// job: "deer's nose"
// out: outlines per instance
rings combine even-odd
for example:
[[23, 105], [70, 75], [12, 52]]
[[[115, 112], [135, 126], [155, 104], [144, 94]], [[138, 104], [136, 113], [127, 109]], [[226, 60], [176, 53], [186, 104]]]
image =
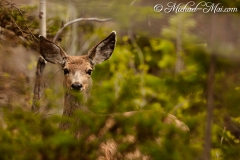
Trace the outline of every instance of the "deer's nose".
[[75, 83], [71, 85], [71, 88], [75, 90], [81, 90], [83, 86], [81, 86], [83, 85], [79, 83]]

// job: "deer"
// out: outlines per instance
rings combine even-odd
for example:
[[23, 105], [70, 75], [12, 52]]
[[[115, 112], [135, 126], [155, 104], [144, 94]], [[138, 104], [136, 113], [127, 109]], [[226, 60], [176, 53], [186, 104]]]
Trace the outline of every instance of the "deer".
[[[92, 82], [91, 75], [93, 70], [95, 66], [109, 59], [113, 52], [116, 45], [117, 37], [115, 31], [112, 31], [109, 36], [101, 41], [91, 49], [89, 50], [87, 54], [78, 56], [71, 56], [64, 52], [62, 48], [56, 44], [42, 36], [39, 37], [40, 41], [40, 53], [47, 62], [54, 64], [60, 65], [62, 69], [64, 74], [64, 78], [63, 85], [65, 93], [64, 98], [64, 105], [63, 112], [62, 116], [70, 117], [73, 116], [74, 112], [79, 111], [79, 110], [85, 114], [93, 114], [89, 110], [85, 103], [89, 95], [92, 86]], [[110, 142], [107, 142], [101, 145], [105, 156], [103, 159], [111, 159], [116, 152], [117, 144], [111, 140]], [[171, 124], [176, 126], [182, 130], [187, 131], [189, 130], [188, 127], [174, 116], [169, 113], [162, 121], [167, 124]], [[111, 128], [116, 122], [113, 115], [104, 122], [106, 123], [103, 127], [100, 132], [101, 136], [111, 129]], [[63, 130], [67, 130], [73, 125], [69, 122], [63, 122], [59, 124], [59, 129]], [[131, 116], [142, 111], [131, 111], [129, 112], [121, 113], [121, 116], [126, 117], [126, 118]], [[78, 132], [84, 132], [84, 127], [79, 128], [83, 130]], [[138, 150], [136, 155], [140, 155]], [[133, 137], [128, 139], [134, 139]], [[77, 124], [77, 118], [76, 121]]]

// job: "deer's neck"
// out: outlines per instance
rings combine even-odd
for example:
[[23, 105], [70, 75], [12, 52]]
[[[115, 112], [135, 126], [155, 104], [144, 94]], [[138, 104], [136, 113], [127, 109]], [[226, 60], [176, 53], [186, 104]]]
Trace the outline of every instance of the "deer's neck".
[[[87, 97], [82, 94], [77, 93], [77, 94], [66, 92], [65, 95], [64, 99], [64, 103], [63, 116], [65, 116], [69, 117], [73, 116], [74, 112], [78, 110], [82, 111], [83, 112], [90, 112], [88, 108], [86, 107], [85, 103], [87, 99]], [[61, 123], [59, 126], [59, 128], [65, 130], [70, 128], [70, 123], [66, 123]]]
[[84, 112], [89, 112], [89, 111], [85, 104], [87, 97], [84, 95], [80, 93], [71, 93], [67, 92], [66, 94], [65, 92], [64, 105], [63, 116], [72, 116], [73, 114], [76, 110], [80, 110]]

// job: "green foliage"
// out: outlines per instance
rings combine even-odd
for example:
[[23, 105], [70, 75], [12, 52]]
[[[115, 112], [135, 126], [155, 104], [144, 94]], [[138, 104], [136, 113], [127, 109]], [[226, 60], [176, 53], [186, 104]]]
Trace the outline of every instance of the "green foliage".
[[14, 31], [17, 35], [21, 35], [25, 33], [25, 34], [32, 31], [33, 32], [32, 28], [37, 28], [38, 24], [38, 21], [35, 15], [33, 14], [37, 13], [35, 11], [37, 8], [37, 6], [29, 6], [18, 8], [16, 8], [15, 6], [11, 8], [1, 8], [1, 12], [0, 12], [2, 19], [3, 17], [2, 21], [1, 26], [10, 30]]
[[[13, 32], [16, 36], [17, 37], [21, 37], [19, 41], [18, 42], [29, 48], [36, 48], [35, 39], [36, 41], [36, 34], [38, 34], [38, 30], [36, 29], [39, 25], [38, 21], [38, 17], [36, 16], [36, 12], [37, 6], [34, 6], [16, 7], [14, 3], [3, 0], [4, 1], [0, 1], [0, 15], [1, 21], [0, 26], [8, 31], [9, 31]], [[4, 48], [7, 46], [4, 46], [0, 45], [0, 47]], [[6, 45], [10, 45], [7, 42]]]
[[[128, 117], [122, 117], [120, 114], [115, 116], [116, 123], [112, 130], [100, 138], [96, 138], [90, 141], [89, 138], [93, 135], [98, 134], [107, 120], [109, 116], [104, 116], [92, 114], [87, 114], [80, 112], [78, 112], [74, 115], [81, 118], [76, 126], [72, 126], [72, 131], [84, 127], [88, 128], [77, 141], [71, 132], [65, 132], [58, 129], [58, 125], [60, 118], [59, 116], [53, 116], [46, 118], [39, 115], [24, 111], [20, 109], [16, 109], [10, 112], [6, 110], [4, 111], [5, 123], [6, 127], [1, 126], [0, 141], [1, 141], [0, 152], [0, 158], [4, 160], [13, 159], [80, 159], [96, 159], [98, 155], [98, 151], [103, 142], [111, 138], [115, 139], [119, 146], [119, 151], [120, 155], [115, 156], [119, 158], [124, 154], [133, 151], [139, 147], [143, 154], [151, 155], [154, 159], [160, 156], [164, 156], [166, 153], [164, 152], [167, 146], [172, 146], [167, 142], [171, 139], [178, 142], [179, 147], [183, 144], [188, 144], [186, 133], [178, 130], [172, 126], [164, 124], [160, 121], [165, 115], [161, 112], [157, 111], [143, 112], [136, 113], [135, 115]], [[182, 152], [185, 148], [176, 148], [171, 148], [171, 152], [174, 153], [170, 159], [177, 155], [181, 159], [187, 156]], [[137, 138], [133, 141], [127, 141], [123, 139], [130, 135], [133, 135]], [[159, 139], [159, 142], [155, 141], [155, 137], [159, 137], [157, 136], [163, 137]], [[160, 145], [161, 141], [166, 141]], [[169, 127], [169, 131], [165, 130]], [[132, 129], [134, 125], [136, 128]], [[178, 136], [175, 135], [177, 132]], [[135, 132], [139, 130], [140, 132]]]

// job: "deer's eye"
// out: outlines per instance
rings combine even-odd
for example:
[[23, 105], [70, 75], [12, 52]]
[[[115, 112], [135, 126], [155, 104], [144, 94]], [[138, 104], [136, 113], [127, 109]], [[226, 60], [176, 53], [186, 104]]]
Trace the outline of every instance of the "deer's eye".
[[92, 70], [90, 69], [85, 72], [89, 75], [93, 74], [92, 73]]
[[64, 71], [64, 75], [69, 74], [70, 71], [66, 68], [64, 68], [63, 71]]

